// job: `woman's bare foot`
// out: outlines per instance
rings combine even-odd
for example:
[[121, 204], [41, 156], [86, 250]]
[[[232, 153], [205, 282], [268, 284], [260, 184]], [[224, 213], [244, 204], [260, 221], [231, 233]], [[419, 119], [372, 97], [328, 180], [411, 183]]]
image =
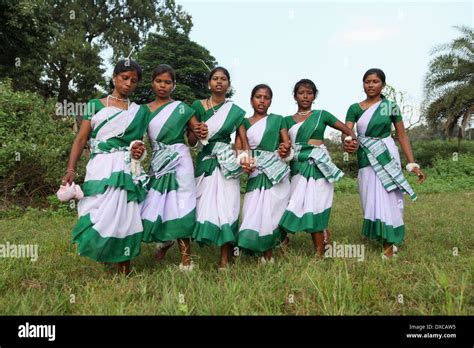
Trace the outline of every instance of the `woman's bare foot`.
[[326, 228], [323, 232], [324, 239], [323, 240], [324, 248], [326, 251], [326, 246], [330, 244], [330, 241], [331, 233], [329, 229], [330, 228]]
[[324, 236], [322, 230], [321, 232], [317, 232], [311, 233], [311, 235], [316, 252], [317, 256], [319, 257], [323, 257], [324, 255]]
[[230, 245], [228, 242], [221, 247], [221, 252], [219, 264], [219, 270], [221, 270], [226, 269], [228, 264], [229, 258], [229, 253]]
[[168, 250], [174, 245], [175, 241], [168, 241], [162, 244], [164, 244], [162, 247], [158, 248], [155, 255], [155, 259], [158, 261], [161, 261], [165, 256]]
[[120, 262], [116, 265], [118, 265], [118, 272], [121, 274], [128, 275], [130, 272], [130, 261], [123, 261], [125, 262]]
[[186, 266], [190, 266], [191, 264], [190, 251], [190, 243], [189, 239], [178, 239], [178, 245], [181, 255], [182, 259], [181, 261], [181, 265]]
[[273, 259], [273, 251], [274, 250], [270, 249], [264, 252], [263, 253], [263, 258], [267, 261], [269, 261]]
[[394, 251], [393, 244], [383, 243], [384, 253], [382, 254], [388, 258], [392, 258], [394, 255]]
[[280, 248], [283, 255], [286, 255], [288, 252], [289, 248], [289, 244], [290, 240], [288, 235], [286, 235], [284, 239], [280, 244]]

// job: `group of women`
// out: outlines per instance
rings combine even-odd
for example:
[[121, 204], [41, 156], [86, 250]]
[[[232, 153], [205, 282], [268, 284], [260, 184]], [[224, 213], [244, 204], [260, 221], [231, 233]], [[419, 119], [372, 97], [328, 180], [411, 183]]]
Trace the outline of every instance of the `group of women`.
[[[359, 189], [364, 213], [363, 234], [371, 239], [382, 241], [384, 246], [383, 257], [390, 258], [404, 238], [403, 209], [403, 192], [408, 193], [413, 200], [417, 197], [403, 176], [397, 148], [391, 135], [391, 125], [394, 124], [401, 147], [409, 163], [406, 168], [419, 176], [419, 183], [426, 178], [414, 161], [398, 106], [380, 94], [385, 83], [385, 74], [380, 69], [370, 69], [362, 78], [367, 99], [348, 108], [345, 125], [327, 111], [312, 108], [319, 91], [311, 80], [303, 79], [296, 83], [293, 94], [298, 108], [296, 114], [285, 117], [267, 113], [273, 98], [271, 87], [263, 84], [255, 86], [250, 97], [254, 115], [246, 118], [244, 110], [226, 98], [231, 83], [229, 72], [223, 67], [213, 68], [208, 77], [209, 98], [195, 101], [191, 106], [171, 98], [176, 82], [175, 70], [167, 64], [157, 65], [152, 74], [152, 88], [156, 95], [155, 100], [147, 105], [132, 104], [128, 98], [141, 79], [143, 69], [134, 61], [126, 58], [115, 66], [112, 83], [113, 92], [105, 98], [91, 100], [73, 145], [63, 185], [72, 183], [76, 174], [75, 167], [84, 147], [89, 140], [91, 153], [83, 186], [84, 198], [78, 202], [79, 221], [73, 231], [73, 242], [78, 244], [78, 253], [104, 263], [116, 263], [120, 272], [129, 273], [131, 259], [139, 255], [142, 242], [157, 243], [156, 259], [162, 259], [173, 244], [177, 243], [182, 257], [179, 269], [192, 270], [190, 241], [220, 247], [219, 271], [227, 269], [229, 258], [235, 246], [261, 255], [261, 263], [273, 263], [272, 249], [289, 241], [287, 234], [302, 231], [310, 233], [318, 256], [322, 256], [329, 239], [328, 227], [335, 184], [344, 174], [332, 161], [324, 143], [324, 133], [327, 125], [341, 131], [345, 150], [350, 153], [357, 152], [359, 167]], [[144, 171], [139, 161], [146, 153], [142, 139], [147, 132], [153, 152], [148, 170]], [[240, 225], [240, 177], [245, 171], [248, 175]], [[194, 167], [189, 147], [198, 148], [198, 156]], [[235, 132], [235, 142], [231, 143], [231, 135]], [[352, 130], [356, 123], [358, 135]]]

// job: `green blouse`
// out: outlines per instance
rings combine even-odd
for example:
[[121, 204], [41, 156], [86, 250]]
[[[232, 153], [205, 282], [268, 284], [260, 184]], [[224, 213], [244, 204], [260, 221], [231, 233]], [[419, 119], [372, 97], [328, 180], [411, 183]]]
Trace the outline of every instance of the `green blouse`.
[[[396, 103], [385, 98], [384, 98], [373, 114], [369, 121], [364, 135], [370, 137], [385, 138], [391, 135], [392, 125], [403, 120], [400, 110]], [[346, 115], [346, 122], [352, 122], [356, 124], [366, 110], [362, 109], [359, 103], [354, 103], [349, 108]], [[359, 168], [369, 167], [370, 163], [364, 151], [359, 147], [357, 151], [357, 156]]]
[[[230, 143], [231, 139], [230, 135], [239, 128], [243, 121], [245, 117], [245, 111], [239, 107], [235, 104], [233, 104], [224, 123], [219, 131], [208, 140], [211, 142], [219, 142]], [[219, 110], [224, 104], [224, 103], [219, 104], [213, 109], [205, 110], [200, 100], [195, 100], [191, 106], [194, 111], [196, 116], [200, 122], [205, 122], [210, 119], [213, 115], [215, 111]]]
[[[388, 136], [391, 134], [392, 124], [403, 120], [399, 107], [395, 103], [385, 99], [386, 101], [380, 104], [378, 108], [374, 113], [367, 127], [365, 134], [366, 136], [383, 138]], [[346, 122], [350, 122], [357, 123], [357, 122], [366, 110], [362, 109], [359, 103], [354, 103], [349, 108], [346, 115]]]
[[98, 99], [92, 99], [87, 103], [85, 112], [82, 118], [84, 120], [91, 120], [94, 115], [99, 111], [105, 107], [102, 102]]
[[[324, 134], [327, 126], [333, 127], [338, 120], [334, 115], [325, 110], [313, 110], [308, 118], [306, 119], [298, 132], [296, 139], [296, 142], [307, 142], [311, 139], [320, 140], [324, 140]], [[286, 127], [288, 130], [297, 123], [292, 116], [285, 117]], [[312, 118], [316, 124], [314, 130], [310, 129], [311, 134], [308, 134], [308, 132], [301, 129], [308, 124], [312, 126], [313, 122], [305, 122]], [[318, 120], [319, 116], [321, 118]]]

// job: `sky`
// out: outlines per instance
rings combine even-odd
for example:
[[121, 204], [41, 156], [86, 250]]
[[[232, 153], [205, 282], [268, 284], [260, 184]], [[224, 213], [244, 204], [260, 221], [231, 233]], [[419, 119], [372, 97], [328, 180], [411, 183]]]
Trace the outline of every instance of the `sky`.
[[232, 84], [235, 90], [232, 100], [251, 116], [253, 112], [249, 102], [251, 89], [258, 83], [268, 83], [274, 92], [272, 105], [269, 111], [277, 114], [288, 115], [296, 112], [296, 107], [292, 94], [294, 84], [301, 78], [311, 78], [320, 92], [313, 108], [327, 110], [343, 121], [349, 105], [366, 99], [362, 86], [362, 77], [365, 71], [374, 67], [381, 68], [386, 74], [388, 83], [398, 91], [404, 92], [407, 103], [413, 106], [413, 119], [418, 117], [418, 109], [423, 99], [423, 82], [428, 69], [430, 54], [435, 46], [448, 42], [462, 35], [453, 26], [474, 26], [474, 1], [308, 1], [222, 0], [218, 1], [176, 0], [192, 17], [193, 27], [190, 36], [192, 40], [207, 48], [220, 64], [230, 71]]

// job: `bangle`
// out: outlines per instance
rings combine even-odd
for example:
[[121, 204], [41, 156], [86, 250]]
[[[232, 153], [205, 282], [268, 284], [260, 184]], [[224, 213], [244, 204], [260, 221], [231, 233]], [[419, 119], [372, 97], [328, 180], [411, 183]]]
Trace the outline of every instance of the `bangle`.
[[352, 141], [354, 139], [350, 136], [348, 136], [344, 138], [344, 142]]
[[406, 165], [406, 169], [408, 172], [412, 172], [414, 170], [412, 169], [418, 168], [419, 170], [420, 166], [416, 163], [409, 163]]
[[199, 142], [199, 140], [196, 141], [195, 145], [190, 145], [189, 140], [188, 138], [188, 145], [189, 145], [192, 150], [193, 148], [193, 150], [198, 148]]
[[70, 173], [71, 173], [76, 177], [78, 177], [79, 176], [77, 172], [73, 169], [67, 169], [66, 171], [66, 175]]
[[286, 162], [290, 162], [295, 156], [294, 157], [295, 153], [293, 147], [290, 148], [290, 153], [287, 157], [283, 158], [283, 161]]
[[143, 153], [140, 158], [137, 159], [133, 158], [132, 153], [132, 147], [133, 147], [135, 143], [139, 143], [143, 145], [144, 145], [144, 142], [140, 140], [133, 140], [129, 145], [128, 150], [130, 154], [131, 159], [135, 161], [144, 161], [142, 160], [146, 157], [147, 151], [146, 153], [146, 148], [145, 148]]

